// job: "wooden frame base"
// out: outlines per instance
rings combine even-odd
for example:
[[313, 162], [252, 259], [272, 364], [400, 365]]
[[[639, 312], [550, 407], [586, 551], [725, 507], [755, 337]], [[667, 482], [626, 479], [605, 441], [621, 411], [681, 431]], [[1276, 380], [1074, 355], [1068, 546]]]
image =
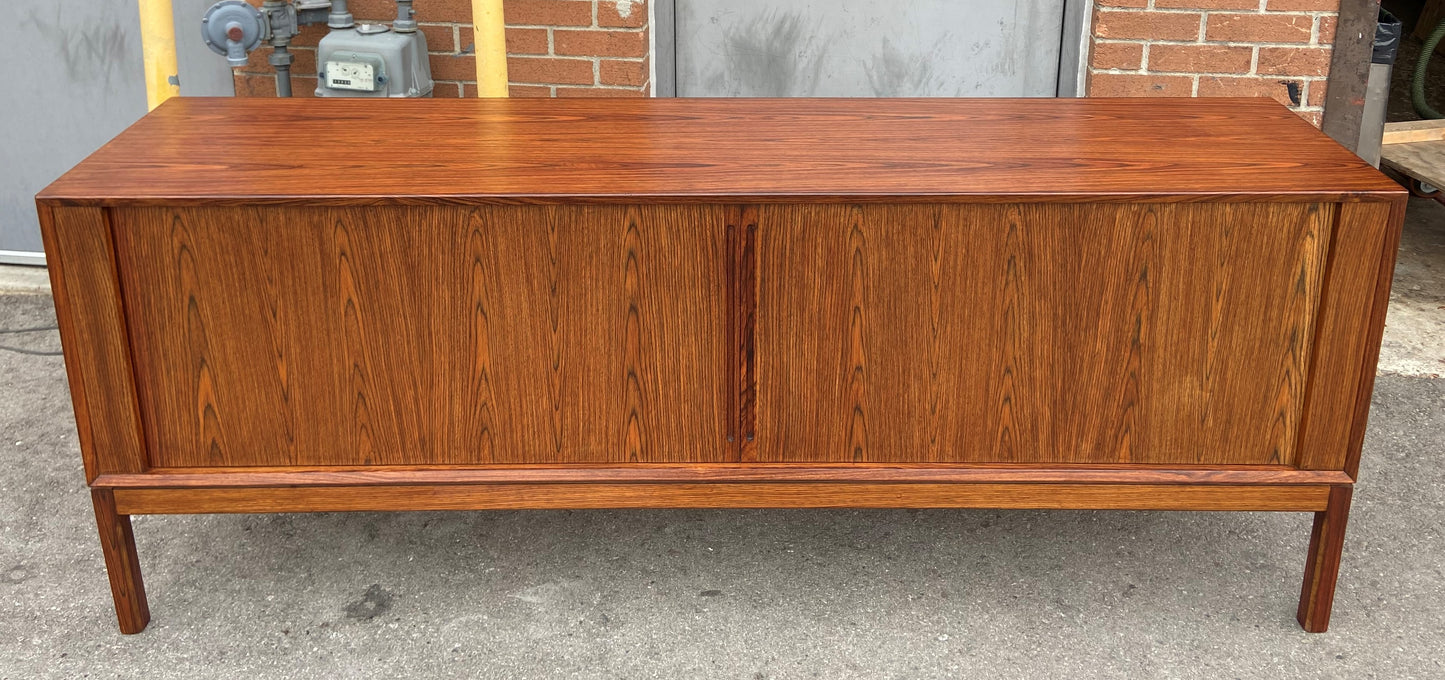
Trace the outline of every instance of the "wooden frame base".
[[114, 491], [118, 511], [130, 514], [248, 513], [433, 510], [672, 508], [947, 508], [1286, 511], [1324, 511], [1329, 500], [1330, 486], [1281, 486], [1097, 484], [802, 483], [762, 482], [717, 484], [600, 484], [376, 485], [315, 487], [118, 489]]
[[[135, 514], [183, 514], [427, 510], [665, 508], [938, 508], [1079, 509], [1314, 512], [1315, 520], [1298, 618], [1305, 631], [1323, 632], [1328, 625], [1352, 486], [1337, 482], [1340, 473], [1280, 470], [1158, 470], [1153, 474], [1176, 483], [1125, 483], [1117, 479], [1140, 479], [1138, 471], [1105, 467], [1040, 471], [1023, 468], [939, 468], [795, 466], [778, 481], [759, 481], [747, 465], [729, 469], [654, 465], [649, 468], [526, 468], [509, 470], [430, 470], [172, 472], [98, 477], [92, 493], [121, 631], [139, 633], [150, 619], [128, 515]], [[1025, 481], [1042, 473], [1048, 481]]]

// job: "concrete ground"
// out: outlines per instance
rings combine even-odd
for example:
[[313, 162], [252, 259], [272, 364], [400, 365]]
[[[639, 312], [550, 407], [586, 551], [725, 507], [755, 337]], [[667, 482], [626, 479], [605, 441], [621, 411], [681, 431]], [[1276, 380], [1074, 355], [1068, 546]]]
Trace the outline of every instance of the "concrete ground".
[[1330, 633], [1306, 635], [1293, 619], [1311, 519], [1305, 514], [1234, 513], [949, 511], [588, 511], [137, 517], [135, 527], [154, 619], [141, 636], [118, 634], [83, 478], [55, 331], [53, 310], [45, 295], [0, 294], [0, 554], [0, 677], [293, 678], [487, 677], [668, 678], [938, 677], [1445, 678], [1445, 381], [1439, 378], [1445, 353], [1445, 207], [1419, 200], [1411, 205], [1386, 342]]

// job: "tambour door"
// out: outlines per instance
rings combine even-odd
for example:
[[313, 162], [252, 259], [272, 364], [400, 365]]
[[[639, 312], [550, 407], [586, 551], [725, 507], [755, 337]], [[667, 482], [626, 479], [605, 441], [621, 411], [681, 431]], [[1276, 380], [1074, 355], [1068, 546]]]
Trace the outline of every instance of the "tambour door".
[[980, 462], [1292, 464], [1295, 460], [1313, 332], [1335, 205], [1300, 203], [1174, 203], [1051, 205], [763, 205], [758, 211], [757, 454], [760, 461]]
[[308, 207], [124, 208], [112, 210], [119, 267], [150, 463], [155, 466], [466, 464], [544, 462], [712, 461], [732, 456], [727, 438], [726, 255], [723, 209], [711, 206], [387, 206], [383, 207]]

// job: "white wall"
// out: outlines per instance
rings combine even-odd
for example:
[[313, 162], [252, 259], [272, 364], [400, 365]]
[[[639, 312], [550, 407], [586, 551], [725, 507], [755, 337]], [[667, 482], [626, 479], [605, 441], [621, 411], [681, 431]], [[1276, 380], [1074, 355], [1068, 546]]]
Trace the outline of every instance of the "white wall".
[[[145, 98], [136, 0], [37, 0], [6, 2], [6, 21], [0, 21], [0, 81], [5, 89], [0, 106], [0, 261], [29, 261], [42, 249], [32, 197], [35, 193], [145, 113]], [[199, 17], [212, 0], [175, 0], [183, 95], [231, 95], [230, 74], [223, 58], [209, 52], [199, 40]]]

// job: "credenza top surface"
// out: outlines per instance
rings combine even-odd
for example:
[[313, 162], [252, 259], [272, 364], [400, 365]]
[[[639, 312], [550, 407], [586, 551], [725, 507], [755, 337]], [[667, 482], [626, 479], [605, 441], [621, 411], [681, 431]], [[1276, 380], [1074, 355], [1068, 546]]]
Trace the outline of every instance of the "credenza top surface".
[[1269, 99], [508, 99], [422, 100], [174, 98], [138, 122], [40, 193], [41, 202], [56, 205], [666, 202], [1205, 200], [1391, 200], [1401, 195], [1399, 186], [1279, 104]]

